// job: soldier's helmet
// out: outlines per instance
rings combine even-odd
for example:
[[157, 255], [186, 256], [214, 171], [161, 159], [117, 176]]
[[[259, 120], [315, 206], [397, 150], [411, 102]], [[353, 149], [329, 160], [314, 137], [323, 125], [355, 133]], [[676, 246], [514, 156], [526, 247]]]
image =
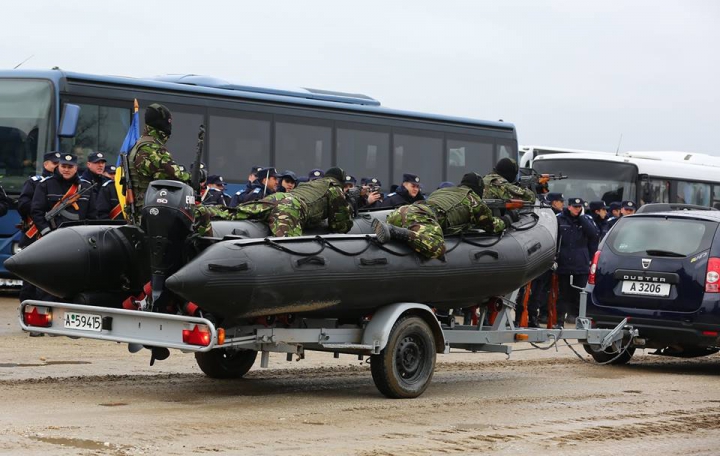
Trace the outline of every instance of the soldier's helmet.
[[169, 136], [172, 130], [172, 116], [168, 108], [158, 103], [154, 103], [146, 108], [145, 115], [145, 124], [158, 130], [163, 132]]

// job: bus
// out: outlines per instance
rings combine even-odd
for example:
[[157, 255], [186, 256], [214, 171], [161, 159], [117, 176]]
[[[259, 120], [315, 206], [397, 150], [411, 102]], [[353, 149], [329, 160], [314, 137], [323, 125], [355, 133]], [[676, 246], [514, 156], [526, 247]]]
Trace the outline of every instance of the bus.
[[[242, 189], [253, 166], [274, 166], [281, 170], [294, 170], [299, 176], [315, 168], [326, 169], [337, 164], [354, 177], [377, 177], [386, 189], [393, 183], [400, 184], [404, 172], [421, 176], [425, 192], [433, 191], [442, 181], [459, 182], [463, 174], [471, 170], [483, 174], [489, 172], [497, 160], [506, 157], [519, 159], [516, 131], [514, 124], [404, 111], [383, 107], [379, 101], [365, 95], [314, 89], [265, 87], [239, 84], [214, 77], [195, 75], [170, 75], [148, 78], [137, 78], [83, 74], [54, 70], [0, 70], [0, 167], [1, 183], [8, 194], [16, 197], [28, 176], [40, 173], [43, 153], [56, 150], [78, 154], [81, 168], [90, 152], [104, 152], [113, 164], [130, 124], [134, 98], [138, 100], [142, 109], [154, 102], [165, 104], [173, 113], [173, 132], [167, 146], [176, 162], [188, 165], [194, 160], [198, 127], [203, 123], [207, 129], [203, 159], [211, 174], [222, 174], [231, 192]], [[16, 212], [0, 219], [0, 264], [17, 249], [19, 219]], [[0, 279], [13, 278], [0, 267]]]
[[640, 206], [646, 203], [681, 203], [720, 208], [720, 157], [683, 152], [626, 152], [617, 154], [605, 153], [568, 153], [537, 156], [533, 162], [533, 169], [540, 173], [562, 174], [567, 175], [568, 179], [549, 181], [550, 192], [559, 192], [570, 198], [579, 197], [587, 201], [596, 201], [603, 200], [607, 204], [618, 201], [633, 200]]
[[598, 154], [602, 154], [607, 152], [592, 151], [575, 149], [553, 147], [529, 145], [530, 146], [521, 145], [519, 148], [519, 154], [520, 158], [519, 165], [520, 168], [531, 168], [535, 158], [541, 155], [548, 155], [562, 153], [575, 153]]

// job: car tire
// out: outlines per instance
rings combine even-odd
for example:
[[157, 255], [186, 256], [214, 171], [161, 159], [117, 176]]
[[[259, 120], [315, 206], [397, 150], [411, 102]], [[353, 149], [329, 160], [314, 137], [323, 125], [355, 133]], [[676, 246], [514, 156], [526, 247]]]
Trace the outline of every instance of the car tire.
[[591, 355], [596, 362], [601, 364], [620, 365], [628, 364], [635, 352], [635, 347], [628, 347], [619, 357], [617, 352], [609, 352], [597, 349], [597, 351], [592, 345], [584, 344], [583, 346], [586, 352]]

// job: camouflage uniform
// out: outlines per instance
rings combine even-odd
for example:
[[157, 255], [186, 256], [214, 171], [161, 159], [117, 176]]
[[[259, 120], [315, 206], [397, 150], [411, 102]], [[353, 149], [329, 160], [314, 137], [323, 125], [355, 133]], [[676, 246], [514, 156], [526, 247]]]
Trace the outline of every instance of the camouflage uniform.
[[174, 180], [189, 183], [191, 178], [190, 174], [182, 170], [175, 163], [165, 145], [170, 136], [150, 126], [146, 126], [146, 132], [136, 143], [128, 155], [128, 159], [130, 167], [130, 178], [135, 198], [136, 213], [140, 213], [144, 205], [145, 194], [151, 182], [155, 180]]
[[288, 237], [301, 236], [304, 229], [318, 226], [323, 220], [327, 219], [330, 233], [346, 233], [353, 227], [352, 208], [348, 202], [343, 191], [342, 185], [337, 179], [330, 177], [324, 177], [300, 185], [288, 193], [279, 192], [268, 196], [258, 201], [244, 203], [236, 207], [236, 211], [231, 218], [235, 220], [260, 220], [267, 224], [274, 236], [279, 237]]
[[485, 191], [484, 189], [483, 199], [500, 199], [504, 200], [515, 199], [519, 199], [530, 202], [534, 202], [537, 196], [530, 190], [510, 183], [503, 177], [496, 173], [491, 173], [483, 177]]
[[472, 228], [480, 228], [489, 233], [500, 233], [506, 228], [503, 221], [492, 216], [491, 210], [484, 204], [481, 198], [468, 187], [461, 186], [440, 189], [432, 193], [427, 200], [402, 207], [392, 212], [388, 217], [387, 222], [392, 225], [410, 230], [409, 245], [417, 252], [429, 258], [441, 258], [445, 252], [444, 234], [449, 235], [457, 234]]

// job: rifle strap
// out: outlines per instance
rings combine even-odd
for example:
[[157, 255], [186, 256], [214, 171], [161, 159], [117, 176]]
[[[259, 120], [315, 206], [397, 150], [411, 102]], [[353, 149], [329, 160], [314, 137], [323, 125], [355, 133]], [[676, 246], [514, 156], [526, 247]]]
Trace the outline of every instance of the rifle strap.
[[122, 207], [119, 203], [111, 210], [109, 214], [109, 218], [112, 220], [116, 219], [121, 213], [122, 215]]
[[32, 218], [28, 216], [25, 221], [26, 224], [28, 228], [25, 232], [25, 235], [30, 239], [34, 238], [37, 234], [38, 230], [33, 221]]
[[[73, 184], [60, 200], [55, 204], [51, 210], [62, 204], [65, 200], [70, 198], [74, 196], [77, 192], [79, 188], [79, 184]], [[24, 234], [30, 239], [34, 238], [38, 233], [38, 228], [29, 216], [27, 222], [30, 228]], [[78, 210], [80, 208], [75, 201], [72, 205], [74, 209]]]

